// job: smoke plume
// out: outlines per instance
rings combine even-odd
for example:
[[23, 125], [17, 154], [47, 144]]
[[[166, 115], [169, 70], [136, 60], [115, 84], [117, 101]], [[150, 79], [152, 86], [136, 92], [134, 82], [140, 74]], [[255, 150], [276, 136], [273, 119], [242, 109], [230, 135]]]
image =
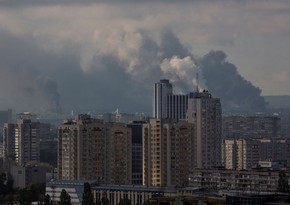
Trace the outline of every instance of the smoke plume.
[[164, 75], [174, 83], [182, 82], [186, 83], [187, 87], [192, 89], [198, 86], [201, 89], [207, 89], [203, 76], [200, 69], [195, 65], [191, 57], [192, 56], [188, 56], [183, 58], [182, 59], [176, 56], [174, 56], [170, 59], [165, 58], [161, 64], [161, 69], [164, 73]]
[[[163, 78], [170, 78], [184, 94], [194, 90], [197, 82], [195, 73], [199, 74], [199, 86], [204, 89], [208, 89], [216, 97], [221, 97], [223, 106], [247, 110], [253, 110], [264, 107], [265, 102], [260, 95], [260, 89], [254, 86], [240, 75], [234, 65], [227, 61], [226, 56], [223, 51], [213, 51], [200, 58], [195, 57], [170, 28], [159, 29], [153, 33], [151, 28], [139, 28], [137, 22], [123, 26], [116, 23], [114, 27], [108, 27], [106, 23], [99, 28], [95, 26], [79, 30], [79, 25], [85, 25], [81, 23], [64, 29], [56, 24], [45, 24], [50, 28], [43, 34], [38, 22], [34, 25], [29, 25], [28, 31], [10, 30], [0, 29], [0, 67], [1, 71], [0, 82], [0, 105], [2, 109], [10, 108], [20, 111], [28, 111], [36, 113], [45, 113], [72, 112], [87, 112], [96, 113], [116, 110], [118, 107], [121, 112], [140, 112], [151, 113], [152, 97], [152, 85]], [[64, 12], [70, 20], [69, 12]], [[57, 13], [59, 7], [55, 7], [56, 11], [49, 7]], [[78, 36], [79, 31], [84, 32]]]

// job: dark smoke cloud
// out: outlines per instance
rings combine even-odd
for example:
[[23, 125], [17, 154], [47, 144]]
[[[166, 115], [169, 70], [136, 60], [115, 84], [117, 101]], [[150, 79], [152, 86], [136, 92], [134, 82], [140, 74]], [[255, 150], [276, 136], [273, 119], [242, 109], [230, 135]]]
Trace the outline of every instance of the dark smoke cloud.
[[245, 79], [239, 74], [235, 65], [227, 61], [227, 55], [222, 51], [212, 51], [199, 60], [199, 64], [207, 81], [208, 88], [212, 93], [213, 95], [221, 98], [223, 107], [227, 110], [253, 111], [264, 111], [265, 109], [266, 103], [264, 99], [261, 95], [261, 89], [255, 86], [250, 82]]
[[1, 107], [6, 107], [15, 109], [19, 111], [25, 111], [27, 110], [35, 112], [42, 112], [59, 113], [61, 110], [58, 92], [56, 82], [44, 75], [40, 72], [41, 68], [49, 64], [48, 55], [47, 56], [40, 50], [34, 46], [32, 39], [27, 38], [25, 42], [13, 36], [9, 33], [2, 30], [0, 32], [1, 39], [0, 44], [0, 68], [1, 72], [0, 79], [0, 94], [1, 101], [0, 103]]
[[[256, 109], [264, 106], [264, 102], [260, 94], [260, 90], [244, 79], [239, 75], [234, 65], [226, 61], [226, 56], [222, 51], [211, 52], [202, 58], [198, 59], [193, 56], [174, 33], [166, 28], [160, 35], [159, 41], [153, 38], [150, 33], [143, 30], [138, 30], [131, 33], [124, 32], [120, 41], [113, 44], [119, 46], [109, 52], [102, 52], [101, 47], [97, 47], [90, 52], [90, 56], [84, 66], [83, 60], [84, 59], [83, 47], [77, 43], [65, 42], [58, 51], [51, 49], [42, 49], [41, 44], [31, 36], [17, 36], [5, 31], [0, 31], [0, 67], [1, 71], [0, 84], [1, 101], [0, 106], [3, 110], [9, 107], [21, 111], [29, 111], [37, 113], [56, 113], [61, 111], [65, 113], [72, 111], [97, 113], [115, 111], [118, 107], [121, 112], [144, 112], [150, 116], [152, 107], [152, 87], [154, 83], [167, 76], [160, 68], [165, 59], [177, 59], [179, 63], [190, 62], [195, 63], [194, 70], [199, 66], [203, 73], [209, 89], [216, 97], [220, 97], [225, 106], [239, 107], [241, 109]], [[177, 78], [175, 84], [185, 93], [194, 90], [193, 84], [186, 82], [181, 78]], [[137, 43], [130, 47], [132, 37], [137, 39]], [[195, 75], [190, 72], [191, 78], [195, 80]], [[115, 52], [122, 49], [121, 53]]]

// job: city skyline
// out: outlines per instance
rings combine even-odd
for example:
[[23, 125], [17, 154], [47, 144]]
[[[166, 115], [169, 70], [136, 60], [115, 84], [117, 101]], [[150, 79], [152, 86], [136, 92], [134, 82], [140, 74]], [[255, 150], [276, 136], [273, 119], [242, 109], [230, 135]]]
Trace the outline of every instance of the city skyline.
[[[5, 109], [10, 108], [21, 111], [29, 110], [33, 113], [68, 111], [78, 109], [88, 110], [111, 111], [118, 108], [124, 112], [135, 111], [151, 113], [152, 84], [163, 78], [172, 79], [183, 93], [192, 91], [194, 87], [195, 72], [200, 71], [199, 64], [211, 50], [220, 50], [225, 56], [218, 59], [221, 63], [225, 61], [236, 67], [238, 72], [246, 79], [262, 90], [262, 95], [289, 95], [290, 77], [289, 70], [289, 39], [290, 3], [282, 0], [273, 2], [261, 0], [244, 2], [236, 1], [168, 1], [147, 2], [133, 1], [67, 1], [36, 1], [26, 0], [21, 2], [4, 0], [0, 2], [0, 61], [1, 76], [0, 81], [0, 108]], [[202, 74], [199, 81], [202, 83]]]

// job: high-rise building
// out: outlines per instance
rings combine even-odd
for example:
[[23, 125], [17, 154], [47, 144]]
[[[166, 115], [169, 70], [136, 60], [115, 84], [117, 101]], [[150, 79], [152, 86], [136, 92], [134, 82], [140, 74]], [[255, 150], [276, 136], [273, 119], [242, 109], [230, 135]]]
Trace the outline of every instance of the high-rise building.
[[105, 128], [103, 123], [99, 120], [93, 119], [86, 115], [80, 115], [74, 120], [68, 120], [60, 125], [58, 128], [58, 176], [60, 179], [73, 180], [84, 180], [95, 179], [100, 181], [104, 181], [105, 155]]
[[173, 119], [186, 119], [186, 115], [188, 104], [188, 95], [184, 95], [180, 94], [179, 95], [173, 94], [167, 96], [167, 107], [166, 118]]
[[99, 182], [117, 184], [131, 184], [131, 158], [132, 152], [131, 129], [120, 123], [104, 123], [100, 120], [92, 118], [88, 115], [79, 115], [76, 119], [66, 121], [58, 127], [58, 174], [60, 179], [75, 180], [95, 180]]
[[173, 88], [172, 83], [170, 83], [168, 79], [163, 79], [159, 82], [154, 84], [153, 101], [153, 118], [160, 119], [166, 119], [164, 118], [173, 119], [184, 119], [186, 118], [186, 114], [188, 102], [188, 95], [178, 94], [173, 94]]
[[173, 94], [172, 84], [167, 79], [163, 79], [159, 82], [154, 84], [153, 101], [153, 118], [154, 118], [158, 119], [167, 118], [167, 114], [166, 116], [167, 110], [167, 96]]
[[105, 167], [106, 175], [105, 173], [106, 179], [106, 183], [113, 184], [131, 184], [132, 174], [132, 138], [131, 129], [124, 124], [118, 123], [110, 123], [106, 125], [107, 131], [106, 139], [106, 155], [105, 159], [106, 159]]
[[211, 94], [207, 91], [199, 92], [189, 93], [187, 116], [187, 122], [194, 124], [195, 129], [194, 140], [194, 146], [193, 148], [195, 153], [193, 160], [196, 168], [209, 168], [221, 166], [221, 147], [222, 143], [221, 112], [221, 104], [219, 98], [213, 98]]
[[186, 186], [188, 182], [189, 171], [193, 168], [193, 132], [193, 125], [185, 121], [169, 120], [150, 119], [149, 123], [143, 125], [143, 184], [150, 186]]
[[[23, 165], [30, 161], [35, 160], [39, 161], [40, 157], [40, 139], [42, 134], [49, 132], [50, 128], [49, 126], [44, 126], [39, 122], [34, 122], [29, 119], [17, 119], [16, 124], [9, 123], [5, 123], [3, 129], [3, 137], [4, 155], [4, 159], [10, 159], [15, 160], [18, 165]], [[49, 130], [43, 130], [47, 128]]]
[[133, 121], [133, 122], [127, 125], [127, 127], [131, 128], [132, 134], [132, 184], [135, 185], [142, 185], [142, 125], [147, 122], [143, 121]]
[[[0, 128], [2, 131], [3, 127], [4, 123], [12, 123], [12, 111], [13, 110], [9, 109], [6, 111], [0, 111]], [[0, 132], [0, 139], [2, 139], [3, 135], [3, 134], [4, 133]]]

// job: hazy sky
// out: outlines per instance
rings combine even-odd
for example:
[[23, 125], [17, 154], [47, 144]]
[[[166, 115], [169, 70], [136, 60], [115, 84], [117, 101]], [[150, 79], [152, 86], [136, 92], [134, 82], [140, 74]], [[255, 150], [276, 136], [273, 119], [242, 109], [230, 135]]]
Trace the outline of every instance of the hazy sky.
[[[170, 52], [179, 57], [178, 46], [162, 47], [162, 42], [169, 42], [177, 41], [190, 51], [198, 59], [212, 50], [222, 50], [228, 55], [227, 60], [236, 65], [239, 73], [256, 86], [261, 87], [263, 95], [290, 95], [290, 0], [267, 0], [246, 1], [210, 0], [205, 1], [191, 0], [110, 0], [106, 1], [43, 0], [20, 0], [0, 0], [0, 108], [5, 109], [9, 107], [20, 111], [28, 110], [36, 112], [61, 109], [66, 110], [78, 109], [80, 110], [111, 111], [117, 108], [122, 111], [150, 111], [152, 84], [163, 77], [161, 65], [171, 61], [160, 58], [165, 52]], [[190, 58], [185, 60], [191, 63]], [[172, 35], [166, 36], [166, 32]]]

